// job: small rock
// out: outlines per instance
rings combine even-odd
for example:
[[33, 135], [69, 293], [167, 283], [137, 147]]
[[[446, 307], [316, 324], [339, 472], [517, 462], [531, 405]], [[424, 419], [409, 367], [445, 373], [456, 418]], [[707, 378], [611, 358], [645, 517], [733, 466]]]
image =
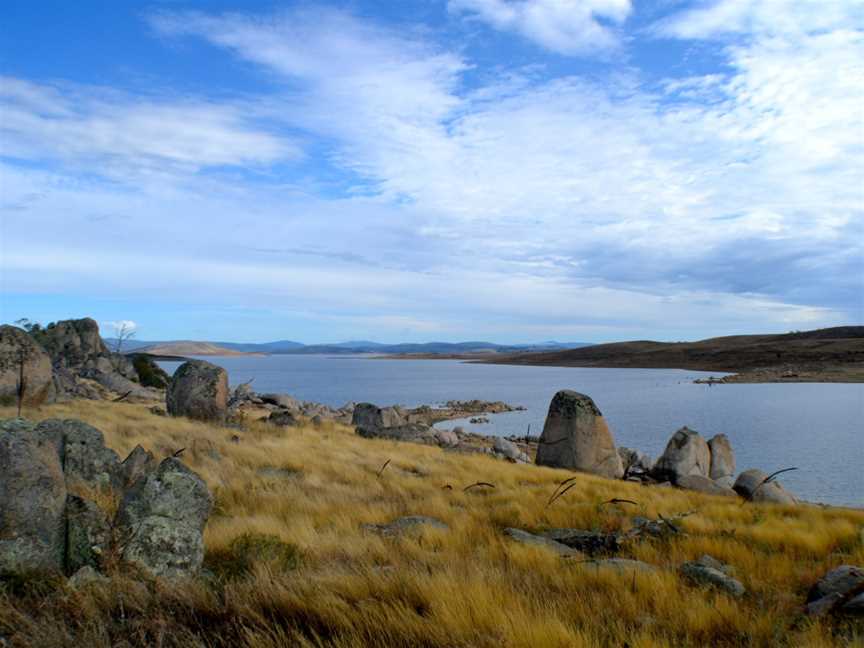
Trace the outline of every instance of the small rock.
[[495, 437], [493, 443], [493, 452], [498, 455], [517, 463], [529, 463], [530, 459], [516, 444], [502, 437]]
[[364, 524], [360, 526], [365, 530], [388, 537], [397, 536], [407, 532], [411, 532], [420, 530], [424, 528], [429, 528], [441, 530], [449, 530], [449, 526], [443, 522], [435, 518], [426, 516], [405, 516], [394, 520], [386, 524]]
[[713, 567], [707, 566], [701, 562], [688, 562], [681, 565], [680, 570], [683, 575], [694, 583], [712, 586], [722, 590], [735, 597], [739, 597], [743, 596], [746, 590], [740, 582], [722, 571]]
[[268, 422], [279, 427], [297, 427], [301, 424], [292, 411], [288, 410], [278, 410], [273, 412], [272, 411], [268, 418]]
[[522, 544], [539, 547], [551, 550], [561, 556], [576, 556], [581, 555], [579, 551], [566, 545], [549, 538], [533, 534], [517, 528], [508, 528], [503, 532], [510, 538]]
[[781, 486], [778, 481], [764, 482], [768, 475], [757, 469], [752, 469], [741, 473], [738, 477], [733, 487], [736, 492], [749, 501], [756, 502], [764, 502], [790, 505], [798, 503], [795, 497]]
[[859, 615], [864, 614], [864, 573], [864, 568], [851, 565], [841, 565], [831, 570], [811, 588], [807, 598], [807, 614], [818, 615], [834, 611]]
[[698, 475], [686, 475], [678, 479], [676, 485], [681, 489], [691, 490], [710, 495], [725, 496], [737, 497], [737, 495], [735, 491], [716, 482], [709, 478]]
[[612, 569], [616, 571], [624, 573], [629, 572], [655, 573], [657, 569], [656, 567], [647, 563], [638, 560], [619, 558], [608, 558], [606, 559], [594, 560], [585, 562], [584, 564], [599, 569]]

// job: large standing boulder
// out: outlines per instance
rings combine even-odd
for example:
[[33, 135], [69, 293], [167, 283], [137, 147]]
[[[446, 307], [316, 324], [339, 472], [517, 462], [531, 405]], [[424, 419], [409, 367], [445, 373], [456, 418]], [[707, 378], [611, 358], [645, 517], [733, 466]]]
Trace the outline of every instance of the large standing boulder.
[[89, 317], [76, 320], [66, 320], [50, 324], [45, 328], [40, 337], [43, 345], [50, 355], [55, 366], [72, 370], [75, 374], [88, 374], [98, 371], [113, 371], [110, 359], [110, 353], [101, 338], [97, 322]]
[[726, 487], [731, 487], [734, 483], [736, 471], [736, 463], [734, 454], [728, 437], [724, 434], [718, 434], [711, 438], [708, 442], [710, 453], [710, 467], [709, 478]]
[[205, 482], [193, 471], [176, 458], [170, 457], [161, 462], [156, 471], [139, 479], [126, 493], [120, 505], [117, 521], [121, 536], [129, 538], [121, 555], [124, 561], [135, 565], [156, 576], [173, 577], [195, 574], [201, 566], [204, 554], [203, 531], [212, 509], [213, 500]]
[[768, 475], [759, 469], [751, 469], [740, 473], [734, 484], [733, 489], [746, 500], [756, 502], [764, 502], [789, 505], [798, 503], [796, 498], [782, 487], [778, 481], [764, 482]]
[[19, 419], [10, 419], [0, 423], [0, 572], [25, 572], [35, 570], [61, 570], [63, 566], [65, 542], [65, 529], [64, 514], [67, 492], [59, 456], [53, 443], [36, 432], [33, 423]]
[[360, 403], [354, 409], [352, 417], [352, 425], [361, 430], [373, 433], [382, 429], [399, 427], [406, 424], [406, 420], [395, 407], [389, 407], [381, 408], [371, 403]]
[[555, 395], [551, 402], [537, 451], [536, 464], [587, 472], [611, 478], [621, 478], [624, 472], [621, 460], [616, 450], [613, 437], [601, 413], [590, 397], [570, 390], [562, 390]]
[[226, 415], [229, 391], [227, 372], [222, 368], [202, 360], [191, 360], [178, 367], [169, 384], [166, 399], [168, 413], [174, 416], [182, 416], [205, 421], [223, 421]]
[[102, 432], [82, 421], [74, 419], [48, 419], [38, 424], [35, 431], [40, 436], [54, 445], [62, 465], [65, 478], [70, 485], [76, 482], [80, 482], [103, 488], [122, 485], [121, 464], [119, 457], [112, 449], [106, 447]]
[[0, 330], [0, 404], [12, 404], [17, 400], [18, 388], [22, 372], [22, 362], [24, 380], [23, 403], [29, 405], [40, 405], [53, 399], [54, 394], [51, 358], [41, 346], [24, 330], [10, 325], [1, 325]]
[[652, 475], [662, 481], [669, 481], [676, 483], [681, 477], [692, 475], [708, 477], [710, 472], [711, 456], [709, 446], [705, 440], [698, 432], [691, 430], [685, 426], [676, 431], [668, 443], [663, 454], [658, 460], [652, 470]]

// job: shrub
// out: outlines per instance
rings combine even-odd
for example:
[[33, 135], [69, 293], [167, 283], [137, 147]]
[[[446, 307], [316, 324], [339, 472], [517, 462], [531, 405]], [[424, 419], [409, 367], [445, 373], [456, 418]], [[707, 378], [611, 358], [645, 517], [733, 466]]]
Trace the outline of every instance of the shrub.
[[152, 387], [161, 389], [166, 388], [170, 380], [170, 376], [149, 357], [141, 354], [135, 354], [132, 359], [134, 368], [138, 375], [140, 384], [146, 387]]
[[275, 535], [252, 533], [246, 533], [233, 540], [227, 549], [208, 553], [204, 565], [220, 579], [234, 579], [244, 577], [252, 572], [256, 564], [263, 564], [275, 571], [289, 571], [297, 568], [300, 562], [300, 549], [294, 545], [283, 541]]

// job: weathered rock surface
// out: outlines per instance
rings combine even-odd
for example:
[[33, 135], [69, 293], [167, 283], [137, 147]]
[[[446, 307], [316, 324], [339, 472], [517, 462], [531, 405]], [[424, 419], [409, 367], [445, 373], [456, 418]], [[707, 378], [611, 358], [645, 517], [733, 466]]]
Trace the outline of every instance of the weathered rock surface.
[[603, 559], [589, 561], [583, 564], [598, 569], [606, 569], [613, 570], [620, 573], [630, 573], [634, 572], [647, 573], [656, 573], [658, 568], [653, 565], [637, 560], [621, 558], [607, 558]]
[[130, 360], [119, 354], [113, 353], [108, 349], [101, 338], [97, 322], [89, 317], [80, 319], [61, 321], [48, 325], [40, 336], [40, 341], [52, 359], [55, 368], [62, 368], [70, 370], [77, 375], [89, 378], [95, 377], [99, 374], [117, 373], [131, 380], [137, 379], [137, 374]]
[[360, 525], [364, 530], [390, 537], [397, 536], [407, 532], [421, 531], [421, 529], [428, 528], [445, 531], [449, 530], [449, 526], [436, 518], [425, 516], [419, 516], [415, 515], [398, 518], [386, 524], [366, 524]]
[[17, 393], [23, 365], [24, 382], [23, 403], [27, 405], [39, 405], [52, 401], [55, 395], [51, 359], [47, 352], [24, 330], [10, 325], [1, 325], [0, 330], [0, 403], [13, 404], [17, 399]]
[[601, 413], [590, 397], [570, 390], [562, 390], [555, 395], [551, 402], [537, 452], [536, 464], [587, 472], [611, 478], [621, 478], [624, 473], [621, 460], [616, 450], [612, 435]]
[[73, 419], [48, 419], [38, 424], [36, 432], [53, 443], [57, 450], [67, 482], [79, 481], [102, 487], [118, 486], [122, 483], [120, 460], [117, 454], [105, 445], [103, 434], [97, 429], [79, 420]]
[[192, 360], [185, 363], [178, 368], [172, 378], [167, 391], [166, 400], [168, 413], [174, 416], [183, 416], [204, 421], [224, 421], [227, 412], [228, 396], [228, 373], [222, 368], [202, 360]]
[[741, 473], [736, 480], [733, 489], [740, 495], [749, 501], [756, 502], [764, 502], [789, 505], [798, 503], [795, 497], [783, 488], [779, 481], [763, 482], [769, 476], [759, 469], [751, 469]]
[[296, 412], [300, 410], [300, 403], [294, 398], [289, 395], [285, 394], [266, 393], [258, 395], [264, 403], [272, 404], [285, 409], [291, 410]]
[[705, 440], [698, 432], [691, 430], [685, 426], [676, 431], [668, 443], [663, 454], [658, 460], [652, 470], [652, 475], [660, 481], [667, 480], [676, 483], [682, 477], [690, 475], [708, 477], [710, 472], [711, 458], [709, 446]]
[[700, 475], [686, 475], [678, 479], [676, 485], [680, 488], [699, 492], [710, 495], [727, 496], [736, 497], [736, 491], [711, 479]]
[[124, 488], [129, 487], [141, 477], [155, 470], [156, 466], [156, 461], [154, 455], [138, 444], [123, 461], [120, 466], [119, 470], [120, 480]]
[[360, 403], [354, 409], [352, 419], [352, 424], [357, 428], [366, 432], [374, 434], [375, 432], [383, 429], [400, 427], [408, 423], [396, 408], [390, 407], [381, 408], [371, 403]]
[[610, 555], [618, 553], [621, 548], [621, 537], [616, 534], [568, 528], [555, 528], [541, 532], [540, 535], [592, 556], [599, 555]]
[[439, 446], [451, 448], [458, 446], [460, 442], [458, 434], [453, 430], [434, 430], [434, 434]]
[[626, 475], [632, 474], [636, 475], [649, 473], [653, 466], [653, 461], [650, 456], [638, 450], [622, 447], [618, 447], [617, 451], [622, 461], [622, 464]]
[[708, 442], [711, 457], [710, 464], [709, 478], [721, 485], [731, 488], [735, 480], [736, 470], [736, 463], [734, 454], [729, 439], [725, 434], [718, 434], [711, 438]]
[[562, 543], [550, 538], [533, 534], [517, 528], [507, 528], [504, 532], [507, 536], [517, 542], [531, 546], [539, 547], [550, 550], [562, 556], [576, 556], [581, 555], [579, 551]]
[[735, 597], [742, 597], [746, 591], [742, 583], [731, 576], [722, 568], [726, 567], [709, 556], [703, 556], [700, 560], [681, 564], [680, 571], [683, 576], [695, 584], [706, 585], [719, 589]]
[[156, 471], [138, 480], [125, 495], [121, 503], [117, 519], [121, 533], [129, 538], [122, 555], [124, 560], [141, 568], [153, 575], [171, 577], [193, 574], [200, 568], [204, 556], [203, 531], [212, 508], [213, 501], [207, 486], [199, 476], [176, 458], [171, 457], [162, 461]]
[[824, 614], [835, 611], [842, 613], [858, 615], [864, 615], [864, 568], [851, 565], [841, 565], [831, 570], [811, 588], [807, 598], [807, 613], [813, 616]]
[[33, 570], [61, 570], [63, 565], [65, 542], [65, 526], [64, 515], [67, 492], [62, 468], [56, 447], [52, 442], [37, 433], [33, 424], [21, 419], [10, 419], [0, 423], [0, 572], [25, 572]]
[[101, 563], [101, 559], [111, 540], [109, 522], [104, 512], [93, 503], [75, 495], [68, 495], [66, 503], [66, 545], [65, 568], [68, 573], [76, 573], [80, 569], [87, 566], [98, 569]]

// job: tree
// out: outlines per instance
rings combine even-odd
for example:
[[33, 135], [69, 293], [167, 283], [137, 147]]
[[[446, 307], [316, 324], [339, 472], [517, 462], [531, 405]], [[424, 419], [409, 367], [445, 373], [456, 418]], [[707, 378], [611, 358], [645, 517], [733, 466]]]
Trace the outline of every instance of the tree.
[[114, 352], [118, 355], [122, 353], [122, 348], [125, 342], [131, 339], [135, 336], [135, 325], [133, 322], [125, 321], [121, 321], [114, 324], [115, 332], [115, 345]]

